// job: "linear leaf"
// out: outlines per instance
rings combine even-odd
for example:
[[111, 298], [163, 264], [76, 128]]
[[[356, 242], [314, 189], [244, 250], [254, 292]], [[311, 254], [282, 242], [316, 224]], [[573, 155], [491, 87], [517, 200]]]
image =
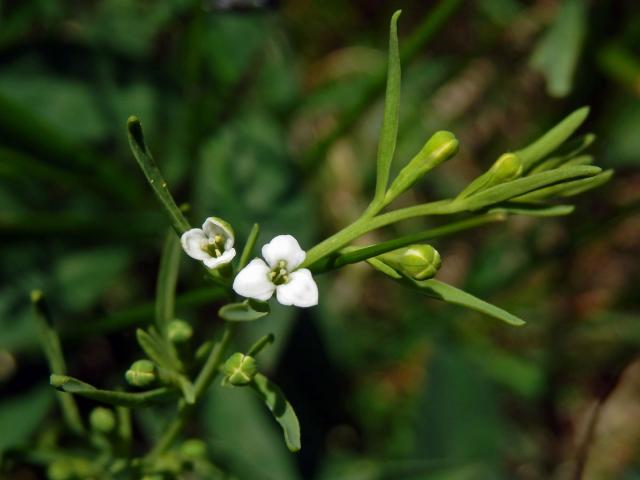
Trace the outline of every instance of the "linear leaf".
[[523, 168], [526, 173], [534, 164], [556, 149], [576, 131], [585, 120], [589, 113], [589, 107], [582, 107], [572, 113], [534, 142], [514, 153], [520, 157], [523, 162]]
[[396, 11], [392, 17], [390, 25], [388, 64], [384, 113], [377, 155], [377, 172], [374, 202], [383, 200], [387, 186], [391, 163], [394, 155], [397, 137], [399, 118], [401, 71], [397, 32], [397, 21], [401, 11]]
[[512, 201], [497, 205], [489, 210], [489, 213], [499, 213], [517, 215], [523, 215], [541, 217], [547, 217], [562, 216], [571, 214], [576, 208], [572, 205], [558, 205], [536, 204], [532, 204], [513, 202]]
[[591, 177], [601, 172], [600, 167], [590, 166], [575, 166], [549, 171], [541, 172], [498, 185], [489, 188], [467, 198], [455, 201], [461, 203], [462, 207], [468, 210], [473, 211], [511, 199], [553, 184], [562, 182], [581, 177]]
[[435, 279], [419, 281], [410, 280], [411, 284], [427, 296], [447, 302], [465, 307], [503, 321], [514, 326], [520, 326], [525, 324], [524, 320], [498, 307], [493, 305], [455, 287]]
[[191, 227], [181, 211], [177, 206], [157, 165], [146, 145], [144, 140], [144, 136], [140, 120], [134, 116], [130, 116], [127, 123], [129, 144], [133, 154], [144, 174], [147, 180], [169, 217], [172, 226], [178, 235], [181, 235]]
[[613, 170], [608, 170], [591, 177], [582, 178], [575, 180], [549, 186], [512, 199], [514, 200], [527, 202], [544, 200], [556, 196], [567, 197], [576, 195], [583, 192], [597, 187], [607, 182], [613, 175]]
[[183, 368], [178, 359], [174, 356], [172, 351], [168, 347], [163, 339], [152, 329], [148, 332], [142, 329], [136, 329], [136, 337], [140, 346], [150, 359], [157, 363], [160, 366], [170, 371], [179, 371]]
[[549, 170], [560, 167], [562, 165], [566, 164], [566, 162], [580, 154], [594, 142], [596, 137], [594, 134], [590, 133], [569, 141], [564, 144], [555, 151], [554, 151], [552, 156], [540, 162], [531, 169], [531, 173], [535, 173], [541, 171]]
[[91, 385], [69, 376], [53, 374], [50, 377], [50, 384], [55, 388], [61, 391], [74, 394], [100, 402], [120, 406], [133, 407], [146, 406], [166, 400], [176, 396], [176, 391], [164, 387], [144, 392], [132, 393], [98, 389]]
[[259, 373], [255, 376], [251, 386], [257, 392], [282, 428], [286, 444], [290, 451], [295, 452], [301, 450], [300, 429], [300, 424], [293, 408], [284, 395], [280, 388], [263, 375]]

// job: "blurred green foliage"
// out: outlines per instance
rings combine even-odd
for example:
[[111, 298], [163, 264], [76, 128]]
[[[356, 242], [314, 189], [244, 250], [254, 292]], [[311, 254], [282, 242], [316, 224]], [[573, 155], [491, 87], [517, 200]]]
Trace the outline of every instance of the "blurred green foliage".
[[[638, 478], [640, 474], [640, 398], [638, 394], [640, 207], [640, 8], [634, 0], [614, 2], [493, 0], [485, 2], [337, 2], [182, 0], [23, 1], [0, 1], [0, 274], [0, 474], [12, 479], [41, 478], [60, 434], [60, 420], [44, 357], [39, 351], [27, 292], [38, 287], [47, 293], [71, 373], [107, 389], [118, 385], [135, 352], [134, 327], [151, 322], [158, 257], [167, 224], [127, 149], [125, 123], [131, 113], [143, 119], [149, 143], [177, 199], [190, 205], [189, 217], [195, 225], [207, 215], [222, 215], [244, 239], [255, 221], [262, 225], [261, 238], [290, 232], [305, 246], [351, 222], [374, 187], [376, 146], [382, 107], [388, 17], [397, 8], [405, 9], [399, 27], [404, 67], [397, 158], [409, 159], [436, 129], [453, 130], [462, 143], [458, 156], [421, 182], [417, 195], [424, 200], [454, 194], [505, 151], [522, 147], [577, 106], [592, 105], [588, 128], [598, 134], [594, 153], [603, 168], [616, 167], [616, 177], [601, 189], [579, 199], [574, 216], [557, 219], [522, 219], [437, 242], [443, 259], [442, 278], [497, 303], [529, 321], [525, 328], [509, 329], [458, 308], [442, 305], [401, 289], [359, 265], [320, 279], [321, 307], [307, 313], [280, 307], [238, 342], [245, 348], [258, 334], [274, 332], [278, 341], [261, 356], [261, 368], [270, 372], [287, 393], [302, 423], [303, 450], [291, 455], [259, 402], [237, 391], [214, 388], [189, 432], [203, 434], [214, 462], [240, 479], [456, 479]], [[178, 286], [178, 314], [203, 335], [217, 328], [217, 293], [192, 262], [184, 262]], [[135, 418], [135, 448], [144, 451], [158, 432], [162, 411], [146, 410]], [[432, 226], [420, 219], [393, 228], [394, 235]], [[96, 404], [81, 399], [80, 407], [85, 416]]]

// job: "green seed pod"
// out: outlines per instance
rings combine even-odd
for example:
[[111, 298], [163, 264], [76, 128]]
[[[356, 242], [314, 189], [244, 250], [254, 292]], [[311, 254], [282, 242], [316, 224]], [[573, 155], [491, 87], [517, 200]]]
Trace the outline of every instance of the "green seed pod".
[[426, 244], [418, 244], [383, 254], [378, 257], [376, 257], [400, 273], [416, 280], [424, 280], [435, 276], [441, 265], [441, 258], [439, 253], [433, 246]]
[[101, 407], [97, 407], [92, 410], [90, 414], [89, 419], [90, 424], [93, 429], [102, 433], [110, 433], [115, 427], [116, 419], [115, 421], [115, 416], [112, 410], [107, 408]]
[[253, 357], [240, 353], [235, 353], [224, 363], [223, 370], [225, 375], [224, 382], [229, 383], [235, 386], [241, 386], [248, 385], [253, 379], [257, 372], [257, 363]]
[[145, 387], [149, 386], [155, 382], [157, 378], [157, 375], [155, 365], [149, 360], [143, 359], [137, 361], [132, 364], [125, 374], [125, 379], [130, 385], [138, 387]]
[[502, 183], [513, 180], [520, 177], [523, 171], [523, 164], [521, 159], [514, 153], [505, 153], [499, 157], [493, 165], [490, 170], [495, 177], [495, 184]]
[[432, 135], [420, 151], [399, 173], [389, 189], [385, 197], [385, 204], [389, 203], [399, 195], [407, 190], [428, 172], [455, 155], [458, 151], [459, 143], [455, 136], [451, 132], [445, 131], [439, 131]]
[[178, 319], [174, 319], [168, 324], [167, 329], [167, 336], [170, 341], [177, 344], [186, 342], [192, 337], [193, 331], [191, 325], [184, 321]]
[[202, 440], [198, 439], [189, 439], [184, 441], [180, 447], [180, 451], [182, 455], [188, 458], [193, 459], [203, 458], [206, 457], [207, 451], [207, 446]]

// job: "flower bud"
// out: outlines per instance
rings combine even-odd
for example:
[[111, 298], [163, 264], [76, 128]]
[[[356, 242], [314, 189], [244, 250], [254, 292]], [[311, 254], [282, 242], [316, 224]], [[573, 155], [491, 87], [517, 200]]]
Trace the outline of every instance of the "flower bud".
[[157, 377], [155, 365], [149, 360], [143, 359], [134, 362], [126, 372], [125, 375], [125, 379], [130, 385], [138, 387], [146, 387], [154, 383]]
[[193, 438], [184, 441], [180, 447], [180, 453], [185, 457], [193, 459], [202, 458], [206, 457], [207, 452], [207, 448], [206, 443], [199, 439]]
[[190, 324], [182, 320], [174, 319], [168, 324], [167, 329], [167, 336], [169, 340], [173, 343], [183, 343], [188, 341], [191, 337], [193, 333], [193, 330]]
[[224, 382], [229, 383], [235, 386], [242, 386], [250, 384], [257, 372], [257, 363], [253, 357], [240, 353], [234, 353], [224, 364], [223, 369], [225, 376]]
[[389, 189], [385, 198], [385, 204], [391, 201], [408, 189], [423, 176], [429, 171], [436, 167], [456, 154], [458, 150], [459, 143], [455, 136], [450, 132], [446, 131], [439, 131], [432, 135], [417, 155], [401, 170]]
[[378, 257], [382, 261], [397, 271], [408, 277], [418, 280], [424, 280], [435, 276], [441, 265], [441, 258], [439, 253], [433, 246], [426, 244], [418, 244], [383, 254]]
[[71, 480], [74, 476], [74, 472], [72, 462], [68, 459], [58, 459], [49, 464], [47, 471], [47, 476], [49, 480]]
[[93, 429], [102, 433], [110, 433], [115, 427], [116, 419], [115, 421], [115, 416], [112, 410], [107, 408], [101, 407], [97, 407], [92, 410], [90, 414], [89, 419], [90, 424]]
[[493, 165], [490, 170], [495, 177], [495, 184], [506, 182], [521, 177], [523, 170], [523, 164], [521, 159], [514, 153], [505, 153], [499, 157]]

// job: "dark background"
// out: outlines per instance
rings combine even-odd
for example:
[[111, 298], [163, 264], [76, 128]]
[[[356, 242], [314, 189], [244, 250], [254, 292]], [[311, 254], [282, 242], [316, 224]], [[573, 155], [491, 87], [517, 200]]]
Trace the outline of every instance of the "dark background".
[[[133, 332], [151, 318], [159, 251], [168, 223], [128, 150], [125, 125], [129, 114], [140, 116], [150, 146], [178, 202], [188, 202], [193, 225], [210, 214], [226, 218], [243, 240], [254, 221], [262, 225], [261, 243], [280, 233], [293, 233], [305, 249], [352, 221], [369, 202], [374, 179], [376, 146], [381, 116], [389, 17], [400, 7], [399, 36], [404, 49], [401, 118], [396, 167], [412, 156], [436, 129], [451, 129], [462, 142], [459, 154], [421, 182], [407, 203], [453, 196], [504, 152], [520, 148], [576, 108], [590, 104], [592, 113], [580, 132], [594, 131], [599, 136], [591, 151], [600, 166], [617, 170], [611, 183], [577, 198], [574, 215], [549, 219], [518, 218], [434, 243], [444, 258], [439, 277], [522, 316], [529, 324], [519, 329], [407, 292], [361, 264], [319, 277], [321, 305], [311, 311], [276, 307], [274, 315], [247, 328], [238, 347], [271, 330], [278, 340], [260, 359], [260, 367], [283, 387], [302, 421], [303, 449], [297, 456], [287, 453], [276, 425], [247, 391], [215, 388], [187, 433], [205, 437], [216, 462], [243, 479], [618, 479], [640, 479], [640, 327], [638, 290], [640, 242], [640, 5], [635, 1], [349, 1], [172, 0], [4, 1], [0, 10], [0, 450], [28, 444], [36, 453], [60, 419], [30, 313], [29, 290], [40, 287], [47, 295], [61, 333], [71, 374], [106, 388], [123, 385], [122, 372], [140, 355]], [[216, 303], [195, 262], [184, 259], [178, 288], [180, 316], [194, 325], [199, 339], [208, 338], [219, 326]], [[136, 448], [144, 453], [157, 431], [159, 412], [144, 410], [136, 418]], [[23, 461], [7, 466], [6, 478], [41, 478], [39, 462]], [[427, 221], [418, 220], [366, 236], [367, 243], [428, 227]], [[80, 401], [84, 412], [94, 404]]]

